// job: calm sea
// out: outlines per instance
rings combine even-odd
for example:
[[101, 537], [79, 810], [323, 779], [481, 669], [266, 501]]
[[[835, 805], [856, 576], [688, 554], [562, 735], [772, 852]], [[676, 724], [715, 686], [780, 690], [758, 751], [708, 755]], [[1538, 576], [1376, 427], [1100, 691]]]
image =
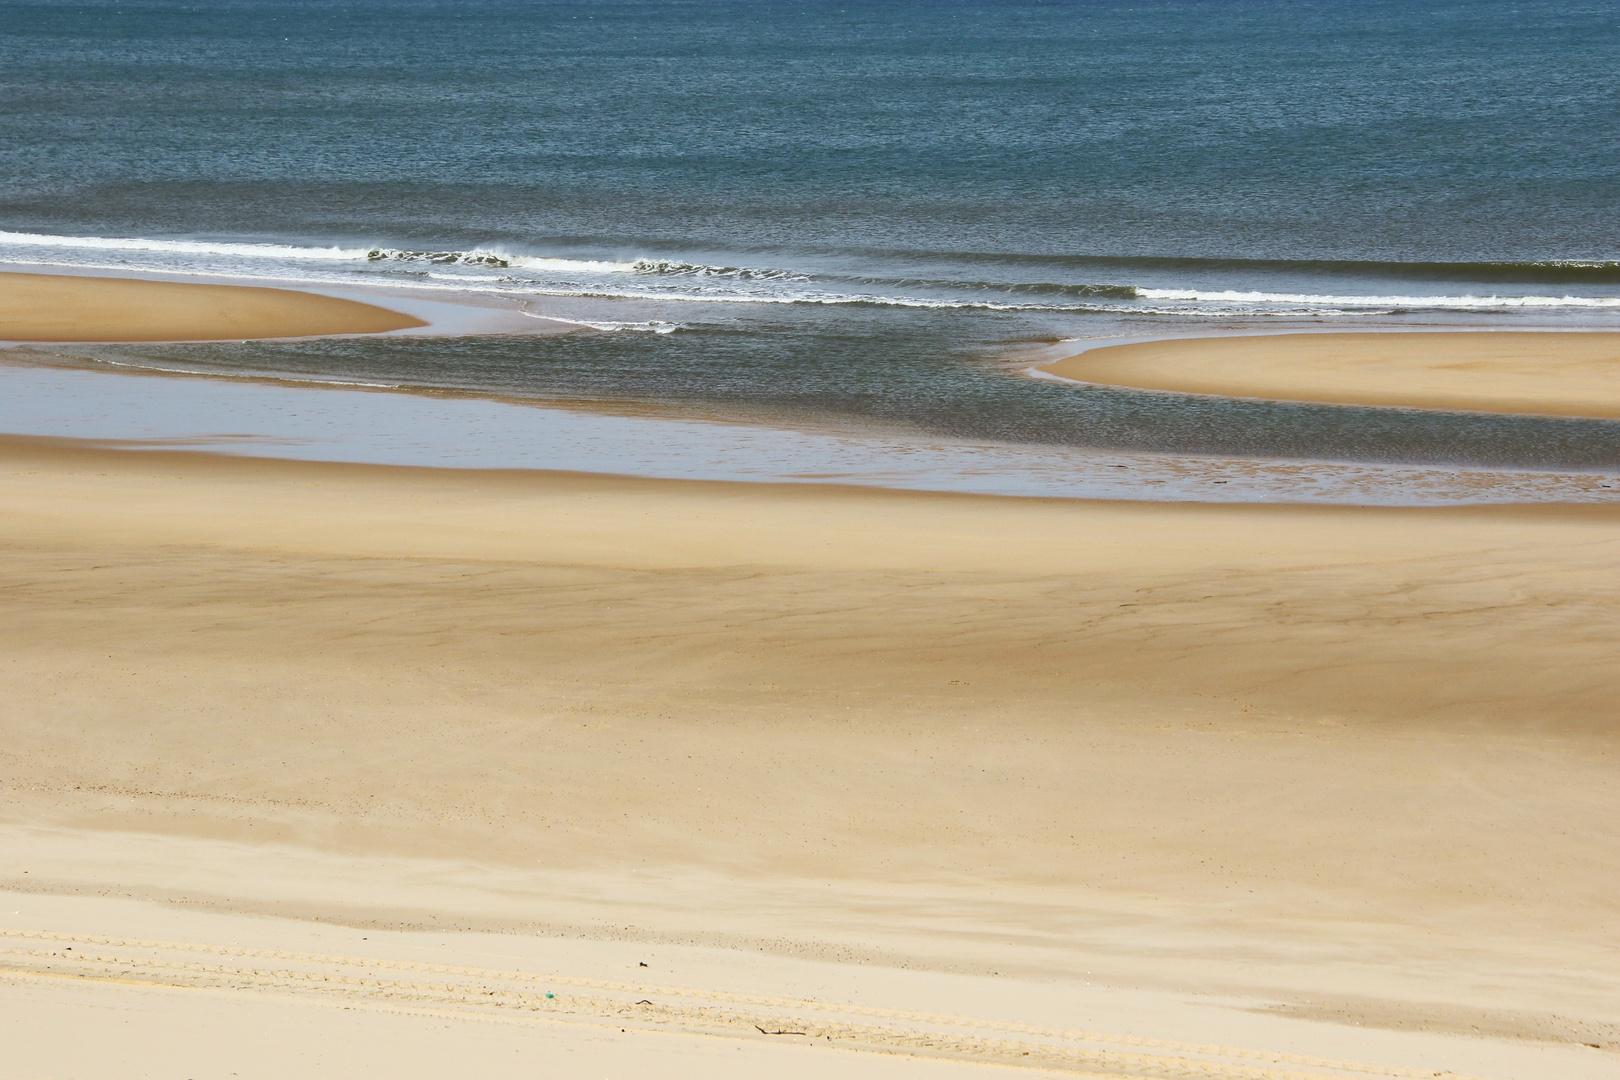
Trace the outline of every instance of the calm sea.
[[476, 293], [600, 332], [101, 349], [94, 356], [163, 367], [289, 374], [799, 425], [838, 424], [1025, 443], [1321, 459], [1592, 467], [1620, 465], [1620, 424], [1234, 402], [1073, 388], [1029, 379], [1001, 360], [1011, 349], [1062, 340], [1232, 331], [1377, 327], [1620, 327], [1620, 6], [1576, 0], [1451, 3], [1431, 0], [973, 3], [590, 2], [81, 2], [0, 4], [0, 261], [224, 276], [330, 288], [387, 287], [432, 299]]

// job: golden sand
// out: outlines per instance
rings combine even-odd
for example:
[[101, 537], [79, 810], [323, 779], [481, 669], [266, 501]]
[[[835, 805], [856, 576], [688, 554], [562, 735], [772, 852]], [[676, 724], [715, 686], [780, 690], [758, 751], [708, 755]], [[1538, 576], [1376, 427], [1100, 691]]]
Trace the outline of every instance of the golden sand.
[[0, 341], [128, 341], [217, 340], [374, 333], [427, 325], [422, 320], [391, 310], [354, 301], [283, 289], [142, 280], [0, 272]]
[[[360, 1008], [345, 1031], [358, 1058], [431, 1072], [441, 1050], [498, 1077], [540, 1060], [694, 1076], [799, 1075], [943, 1076], [972, 1062], [1156, 1075], [1193, 1068], [1189, 1043], [1385, 1064], [1406, 1074], [1601, 1077], [1620, 1018], [1620, 792], [1613, 758], [1620, 696], [1620, 511], [1609, 507], [1424, 510], [1112, 504], [522, 473], [417, 470], [110, 451], [15, 437], [0, 441], [0, 764], [0, 880], [8, 926], [70, 937], [5, 939], [4, 1014], [32, 1030], [103, 1031], [72, 1053], [125, 1053], [135, 1015], [166, 1062], [213, 1044], [163, 1041], [206, 1013], [221, 1035], [324, 1061], [331, 1004]], [[1033, 1049], [1079, 1027], [1119, 1038], [1089, 1059]], [[451, 1044], [383, 1009], [437, 1009]], [[1253, 1077], [1273, 1063], [1240, 1054], [1200, 1075]], [[473, 976], [374, 966], [388, 959], [507, 972]], [[953, 1025], [947, 1014], [1035, 1025], [1037, 1033]], [[546, 1020], [544, 991], [569, 996], [573, 1028]], [[568, 975], [564, 989], [523, 983], [522, 970]], [[940, 1023], [926, 1054], [907, 1027]], [[502, 992], [426, 989], [461, 978]], [[1343, 1075], [1296, 1060], [1291, 1075]]]
[[1065, 378], [1094, 383], [1179, 392], [1314, 402], [1596, 417], [1620, 417], [1620, 334], [1560, 332], [1412, 332], [1295, 334], [1181, 339], [1096, 348], [1047, 366], [1045, 370]]

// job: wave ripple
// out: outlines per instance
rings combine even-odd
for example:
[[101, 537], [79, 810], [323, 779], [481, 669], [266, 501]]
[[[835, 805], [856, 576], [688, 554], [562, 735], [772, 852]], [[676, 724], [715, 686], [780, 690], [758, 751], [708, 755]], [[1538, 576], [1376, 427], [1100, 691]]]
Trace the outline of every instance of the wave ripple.
[[[1408, 264], [1281, 263], [1262, 260], [1186, 260], [915, 254], [864, 255], [841, 269], [837, 258], [817, 257], [817, 270], [644, 255], [628, 258], [587, 258], [508, 245], [430, 248], [389, 245], [329, 246], [212, 239], [72, 236], [0, 231], [0, 262], [247, 279], [276, 284], [354, 285], [362, 281], [398, 288], [536, 297], [708, 304], [844, 306], [1025, 313], [1206, 318], [1395, 316], [1413, 312], [1590, 312], [1620, 310], [1620, 262], [1570, 260], [1534, 263]], [[1522, 291], [1477, 286], [1503, 283], [1512, 271], [1521, 274]], [[903, 272], [930, 260], [947, 274]], [[651, 325], [641, 316], [615, 323]], [[1568, 291], [1544, 291], [1555, 280]], [[1082, 278], [1064, 282], [1056, 270]], [[591, 315], [583, 324], [605, 321]]]

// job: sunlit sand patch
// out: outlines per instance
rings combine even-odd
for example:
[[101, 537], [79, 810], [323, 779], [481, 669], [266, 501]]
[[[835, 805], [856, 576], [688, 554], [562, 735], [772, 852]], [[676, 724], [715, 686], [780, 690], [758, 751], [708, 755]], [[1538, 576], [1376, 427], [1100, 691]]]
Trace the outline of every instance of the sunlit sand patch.
[[1620, 334], [1583, 332], [1490, 332], [1335, 333], [1183, 338], [1093, 348], [1045, 366], [1044, 372], [1077, 381], [1143, 389], [1295, 401], [1593, 417], [1620, 417]]
[[0, 341], [197, 341], [376, 333], [426, 326], [414, 316], [357, 301], [284, 289], [117, 278], [7, 272], [0, 275]]

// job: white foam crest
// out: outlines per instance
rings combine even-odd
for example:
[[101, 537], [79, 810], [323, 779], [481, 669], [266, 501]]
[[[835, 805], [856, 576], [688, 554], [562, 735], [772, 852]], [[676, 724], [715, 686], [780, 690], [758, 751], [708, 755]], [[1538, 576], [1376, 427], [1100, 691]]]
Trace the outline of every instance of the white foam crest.
[[809, 282], [809, 276], [798, 272], [779, 269], [719, 266], [675, 260], [642, 258], [637, 260], [632, 266], [636, 273], [703, 278], [729, 278], [742, 280]]
[[593, 321], [567, 318], [559, 316], [542, 314], [525, 310], [521, 314], [532, 318], [608, 332], [628, 331], [633, 332], [649, 332], [659, 334], [667, 334], [689, 328], [687, 324], [657, 320], [638, 322]]
[[0, 231], [0, 243], [26, 247], [107, 251], [154, 252], [173, 254], [234, 256], [291, 260], [336, 261], [365, 261], [372, 249], [331, 247], [320, 248], [285, 245], [147, 239], [138, 238], [77, 237]]
[[[1168, 307], [1102, 303], [1078, 305], [1015, 304], [862, 294], [810, 293], [794, 294], [685, 293], [672, 291], [619, 289], [585, 285], [551, 286], [507, 276], [456, 274], [427, 272], [420, 277], [387, 280], [389, 288], [409, 291], [493, 295], [514, 298], [526, 296], [616, 300], [620, 299], [713, 304], [825, 305], [873, 306], [945, 310], [966, 309], [1012, 312], [1027, 311], [1058, 311], [1072, 313], [1120, 313], [1174, 317], [1286, 316], [1298, 313], [1273, 307], [1236, 308], [1214, 304], [1195, 307]], [[184, 271], [187, 277], [218, 278], [237, 281], [260, 281], [275, 285], [355, 286], [354, 278], [342, 275], [258, 274], [240, 271], [212, 271], [190, 268]], [[0, 265], [53, 266], [83, 270], [128, 270], [127, 265], [0, 258]], [[628, 329], [644, 324], [604, 324], [595, 328]], [[1388, 312], [1370, 309], [1352, 314], [1379, 314]], [[688, 328], [686, 324], [672, 323], [674, 329]]]
[[511, 266], [557, 273], [607, 273], [620, 274], [637, 272], [638, 263], [571, 259], [540, 256], [518, 255], [506, 255], [507, 260]]
[[[1082, 303], [1027, 299], [1000, 302], [979, 298], [830, 291], [815, 288], [813, 277], [794, 271], [643, 257], [628, 261], [517, 254], [494, 245], [462, 250], [324, 247], [197, 240], [69, 236], [0, 230], [0, 247], [15, 256], [37, 251], [32, 258], [0, 258], [0, 264], [17, 262], [125, 270], [145, 262], [148, 268], [205, 277], [231, 277], [278, 282], [353, 283], [353, 272], [379, 272], [395, 287], [441, 291], [695, 303], [872, 306], [940, 310], [1089, 312], [1192, 317], [1244, 315], [1265, 316], [1310, 312], [1323, 315], [1388, 314], [1403, 310], [1620, 309], [1620, 296], [1344, 295], [1231, 290], [1119, 287], [1130, 295], [1088, 298]], [[388, 264], [436, 264], [454, 272], [388, 274]], [[128, 256], [125, 263], [97, 267], [90, 253]], [[351, 265], [328, 276], [309, 277], [319, 263]], [[282, 262], [287, 269], [277, 274], [265, 263]], [[498, 275], [476, 271], [518, 271]]]
[[[428, 274], [432, 278], [445, 280], [446, 284], [400, 283], [404, 286], [497, 293], [505, 295], [525, 295], [617, 300], [621, 299], [691, 303], [805, 305], [860, 305], [942, 309], [976, 309], [1009, 311], [1054, 309], [1037, 305], [1013, 305], [923, 298], [827, 293], [784, 293], [774, 294], [723, 292], [702, 293], [652, 289], [624, 289], [601, 286], [560, 287], [507, 279], [471, 279], [456, 275]], [[1101, 310], [1075, 307], [1060, 310]]]
[[498, 246], [480, 246], [465, 250], [421, 250], [384, 246], [358, 248], [322, 247], [195, 240], [170, 240], [134, 237], [100, 237], [26, 233], [0, 230], [0, 245], [67, 250], [106, 251], [307, 261], [420, 262], [524, 269], [556, 274], [628, 274], [772, 281], [808, 281], [807, 276], [786, 270], [718, 266], [664, 259], [641, 258], [630, 261], [570, 258], [515, 253]]
[[1263, 307], [1234, 311], [1231, 307], [1214, 305], [1198, 308], [1143, 306], [1124, 301], [1074, 304], [1008, 303], [980, 300], [815, 291], [744, 292], [736, 291], [694, 292], [652, 288], [616, 288], [609, 284], [548, 284], [504, 276], [430, 273], [423, 276], [445, 284], [431, 284], [422, 280], [398, 282], [400, 287], [491, 293], [510, 296], [541, 296], [565, 298], [660, 301], [682, 303], [855, 306], [895, 307], [934, 310], [974, 310], [1008, 312], [1128, 313], [1171, 316], [1252, 314], [1259, 316], [1290, 314]]
[[1482, 296], [1472, 295], [1450, 296], [1372, 296], [1271, 293], [1252, 291], [1214, 291], [1138, 288], [1137, 293], [1142, 299], [1215, 303], [1284, 304], [1305, 307], [1334, 307], [1490, 309], [1513, 308], [1620, 308], [1620, 297]]
[[377, 247], [366, 251], [367, 261], [372, 263], [393, 261], [404, 262], [424, 262], [438, 264], [480, 265], [505, 268], [509, 266], [513, 257], [498, 249], [480, 247], [465, 251], [453, 250], [435, 251]]
[[533, 255], [513, 255], [491, 249], [491, 254], [497, 254], [506, 259], [510, 266], [556, 273], [585, 273], [629, 274], [691, 278], [711, 278], [759, 281], [807, 282], [811, 278], [799, 272], [779, 269], [719, 266], [678, 260], [642, 257], [629, 262], [602, 260], [574, 259]]
[[[254, 260], [243, 264], [184, 260], [149, 268], [199, 277], [231, 278], [286, 285], [314, 284], [351, 286], [380, 263], [440, 264], [432, 270], [380, 275], [391, 287], [434, 292], [713, 304], [864, 306], [940, 310], [1133, 314], [1176, 317], [1287, 316], [1301, 312], [1346, 316], [1388, 314], [1405, 309], [1503, 310], [1522, 309], [1620, 310], [1620, 297], [1339, 295], [1226, 290], [1134, 288], [1135, 297], [1095, 298], [1083, 302], [995, 301], [979, 298], [829, 291], [812, 288], [813, 278], [792, 272], [643, 259], [630, 262], [515, 255], [494, 247], [438, 252], [377, 248], [312, 248], [284, 245], [64, 236], [1, 231], [1, 264], [55, 265], [85, 269], [129, 270], [131, 263], [96, 261], [88, 253], [236, 257]], [[616, 323], [599, 327], [668, 333], [649, 324]], [[515, 268], [519, 273], [490, 273]], [[268, 264], [283, 262], [280, 272]]]

